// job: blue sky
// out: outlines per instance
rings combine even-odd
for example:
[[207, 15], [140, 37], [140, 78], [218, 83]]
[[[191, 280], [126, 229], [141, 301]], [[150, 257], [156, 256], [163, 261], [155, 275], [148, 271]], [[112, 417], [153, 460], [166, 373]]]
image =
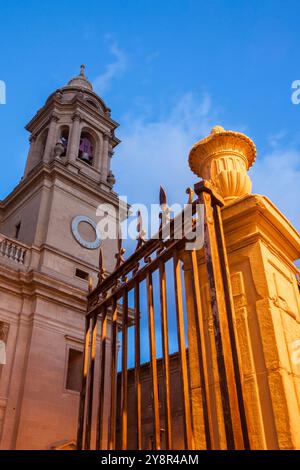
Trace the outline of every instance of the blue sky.
[[[185, 189], [196, 180], [187, 165], [188, 151], [196, 141], [208, 134], [214, 125], [221, 124], [226, 128], [245, 132], [255, 141], [258, 151], [257, 161], [251, 172], [255, 192], [269, 196], [288, 217], [299, 230], [300, 226], [299, 204], [300, 198], [300, 106], [293, 105], [291, 99], [291, 83], [300, 78], [299, 57], [299, 33], [300, 1], [256, 0], [152, 0], [42, 1], [11, 2], [0, 0], [0, 79], [7, 83], [7, 104], [0, 107], [1, 170], [0, 183], [0, 198], [4, 197], [19, 181], [23, 172], [28, 146], [28, 136], [24, 126], [44, 103], [51, 92], [67, 83], [70, 78], [78, 74], [80, 63], [86, 63], [86, 74], [112, 111], [112, 116], [121, 124], [117, 134], [123, 142], [116, 150], [113, 162], [113, 170], [117, 178], [116, 190], [123, 195], [127, 195], [130, 202], [142, 203], [157, 202], [160, 183], [166, 188], [171, 203], [186, 201]], [[176, 347], [176, 340], [172, 337], [171, 346]]]
[[122, 194], [126, 194], [131, 202], [156, 202], [160, 183], [165, 186], [171, 202], [183, 202], [186, 198], [185, 187], [196, 181], [187, 166], [187, 154], [193, 143], [208, 133], [213, 125], [220, 124], [226, 128], [246, 132], [255, 142], [258, 149], [257, 162], [251, 172], [254, 184], [254, 191], [268, 195], [299, 229], [300, 171], [300, 107], [291, 103], [291, 82], [300, 78], [298, 45], [300, 37], [299, 28], [300, 6], [299, 1], [256, 0], [249, 1], [152, 0], [43, 1], [11, 2], [1, 0], [1, 29], [0, 80], [5, 80], [7, 88], [7, 104], [0, 107], [0, 135], [2, 142], [1, 160], [2, 165], [0, 193], [1, 199], [18, 183], [23, 171], [28, 146], [27, 133], [23, 128], [52, 91], [61, 86], [78, 73], [80, 64], [85, 62], [87, 76], [112, 110], [112, 116], [121, 124], [117, 134], [123, 142], [116, 151], [113, 163], [113, 170], [117, 178], [117, 190]]

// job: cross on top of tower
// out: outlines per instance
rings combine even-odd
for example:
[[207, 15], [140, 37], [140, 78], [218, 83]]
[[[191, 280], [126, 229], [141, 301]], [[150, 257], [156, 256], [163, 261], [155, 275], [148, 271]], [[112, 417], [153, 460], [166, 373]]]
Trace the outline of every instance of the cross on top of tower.
[[85, 77], [85, 66], [83, 63], [80, 67], [80, 76]]

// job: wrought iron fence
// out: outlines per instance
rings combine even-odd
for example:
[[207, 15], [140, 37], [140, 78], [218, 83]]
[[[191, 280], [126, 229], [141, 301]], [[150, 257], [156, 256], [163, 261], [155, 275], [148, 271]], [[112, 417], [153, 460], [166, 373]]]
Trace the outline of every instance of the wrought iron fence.
[[[146, 283], [147, 323], [149, 346], [151, 388], [149, 392], [152, 402], [151, 410], [152, 442], [153, 449], [174, 449], [174, 437], [180, 431], [174, 428], [171, 394], [169, 334], [168, 323], [173, 312], [169, 312], [167, 300], [167, 276], [171, 273], [165, 268], [170, 261], [173, 266], [173, 296], [176, 314], [178, 353], [182, 417], [182, 445], [184, 449], [204, 448], [208, 449], [222, 447], [216, 436], [216, 429], [222, 421], [225, 447], [229, 449], [249, 449], [249, 443], [235, 330], [230, 278], [221, 217], [222, 200], [206, 181], [195, 185], [196, 200], [192, 201], [193, 191], [188, 195], [194, 217], [189, 230], [194, 231], [197, 224], [197, 205], [203, 205], [204, 245], [201, 250], [185, 250], [186, 237], [175, 239], [175, 219], [163, 223], [166, 205], [164, 192], [161, 193], [162, 212], [159, 236], [145, 242], [140, 219], [137, 224], [138, 240], [136, 251], [126, 261], [120, 239], [116, 266], [113, 273], [106, 276], [100, 251], [99, 281], [96, 288], [89, 293], [85, 332], [84, 361], [78, 425], [77, 449], [143, 449], [146, 445], [143, 436], [143, 404], [141, 394], [141, 351], [145, 345], [141, 343], [141, 283]], [[207, 342], [201, 291], [202, 277], [199, 273], [199, 252], [203, 256], [209, 287], [215, 356], [222, 416], [216, 416], [211, 380], [213, 366]], [[134, 397], [130, 396], [131, 404], [128, 410], [128, 354], [134, 354]], [[163, 415], [159, 405], [158, 360], [160, 361], [163, 380]], [[192, 389], [196, 377], [201, 397], [200, 411], [194, 404]], [[157, 357], [157, 316], [160, 316], [161, 344], [162, 358]], [[183, 287], [182, 262], [189, 265], [188, 290]], [[195, 432], [197, 416], [200, 412], [204, 430], [200, 436]], [[133, 351], [129, 351], [128, 333], [130, 328], [134, 329]], [[134, 416], [134, 429], [128, 437], [128, 413]], [[158, 277], [159, 295], [154, 297], [153, 275]], [[188, 357], [191, 341], [197, 353], [196, 361]], [[118, 352], [119, 346], [121, 355], [118, 394]], [[171, 234], [165, 239], [163, 234], [167, 224]], [[133, 308], [129, 304], [129, 296], [134, 297]], [[164, 436], [162, 445], [162, 428]]]

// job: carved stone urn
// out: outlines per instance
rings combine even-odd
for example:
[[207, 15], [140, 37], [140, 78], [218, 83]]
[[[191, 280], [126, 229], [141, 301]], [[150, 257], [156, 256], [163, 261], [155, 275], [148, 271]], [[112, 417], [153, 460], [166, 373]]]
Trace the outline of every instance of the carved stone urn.
[[232, 131], [225, 131], [223, 127], [219, 126], [215, 126], [212, 130], [210, 135], [197, 143], [192, 147], [189, 157], [189, 164], [191, 169], [197, 176], [210, 181], [217, 191], [224, 199], [226, 203], [251, 193], [252, 184], [247, 172], [254, 162], [256, 157], [256, 148], [251, 139], [244, 134]]

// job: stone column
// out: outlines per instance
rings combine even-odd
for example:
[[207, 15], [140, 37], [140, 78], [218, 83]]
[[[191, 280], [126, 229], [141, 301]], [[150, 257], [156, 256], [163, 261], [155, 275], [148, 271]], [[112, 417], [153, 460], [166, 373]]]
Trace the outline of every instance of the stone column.
[[102, 164], [103, 144], [103, 138], [101, 133], [99, 133], [98, 143], [97, 148], [97, 155], [95, 155], [95, 168], [100, 174], [101, 170]]
[[79, 112], [75, 112], [72, 118], [73, 122], [71, 129], [68, 147], [67, 154], [67, 160], [71, 162], [75, 162], [78, 155], [80, 140], [80, 123], [82, 118], [80, 113]]
[[107, 170], [108, 174], [109, 174], [111, 170], [111, 163], [114, 152], [113, 151], [111, 144], [109, 145], [108, 158]]
[[51, 159], [52, 154], [57, 138], [57, 124], [59, 120], [59, 116], [55, 113], [52, 113], [50, 120], [50, 122], [45, 149], [43, 159], [44, 162], [48, 163]]
[[[300, 273], [293, 262], [300, 257], [300, 237], [298, 232], [265, 196], [251, 195], [251, 182], [246, 172], [256, 158], [255, 146], [248, 137], [236, 132], [226, 131], [219, 126], [214, 128], [210, 136], [199, 142], [192, 148], [189, 159], [192, 170], [199, 176], [207, 178], [225, 200], [222, 216], [229, 264], [234, 304], [234, 320], [238, 349], [241, 364], [242, 386], [251, 449], [300, 449], [300, 298], [296, 275]], [[205, 270], [204, 257], [201, 250], [197, 254], [208, 361], [211, 365], [210, 386], [210, 398], [214, 411], [211, 425], [213, 447], [224, 448], [224, 435], [220, 405], [218, 378], [215, 374], [216, 362], [212, 329], [209, 287]], [[192, 377], [192, 405], [194, 414], [196, 434], [196, 447], [203, 443], [203, 420], [201, 412], [201, 385], [197, 377]], [[187, 302], [189, 330], [190, 358], [191, 364], [198, 360], [192, 302]], [[186, 257], [184, 265], [186, 292], [191, 292], [191, 267]]]
[[108, 170], [108, 166], [109, 142], [109, 134], [104, 134], [103, 143], [102, 162], [101, 169], [101, 173], [102, 177], [101, 178], [104, 183], [108, 182], [107, 181]]

